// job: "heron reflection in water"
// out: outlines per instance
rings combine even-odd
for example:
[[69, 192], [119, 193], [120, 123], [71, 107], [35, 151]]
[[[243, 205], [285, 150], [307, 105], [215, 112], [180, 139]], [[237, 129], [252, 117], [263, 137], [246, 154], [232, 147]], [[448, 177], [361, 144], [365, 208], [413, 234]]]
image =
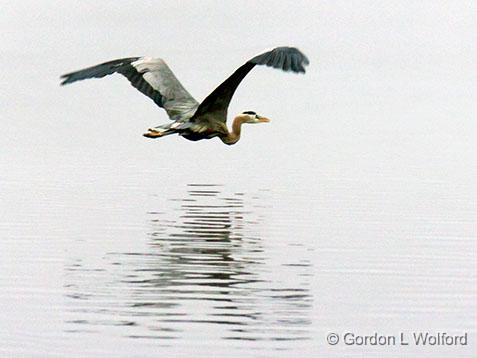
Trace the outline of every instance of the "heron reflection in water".
[[269, 206], [266, 190], [253, 195], [227, 191], [220, 185], [188, 184], [186, 195], [176, 196], [156, 206], [156, 210], [148, 212], [150, 225], [148, 245], [146, 250], [109, 252], [100, 260], [92, 260], [79, 254], [66, 268], [65, 282], [71, 311], [67, 318], [71, 332], [97, 328], [103, 325], [121, 326], [121, 332], [131, 338], [154, 338], [167, 345], [166, 340], [179, 339], [187, 343], [206, 335], [211, 343], [215, 339], [256, 341], [258, 346], [262, 346], [261, 341], [274, 341], [273, 347], [281, 349], [310, 338], [312, 298], [310, 288], [313, 273], [306, 246], [287, 246], [287, 261], [276, 260], [277, 251], [283, 251], [284, 246], [275, 240], [272, 233], [266, 229], [266, 217], [263, 208]]
[[[152, 218], [151, 247], [156, 259], [147, 260], [148, 267], [141, 266], [129, 280], [129, 284], [140, 284], [140, 289], [136, 291], [134, 309], [156, 309], [155, 314], [162, 329], [188, 330], [190, 322], [206, 324], [209, 330], [217, 330], [223, 339], [256, 341], [267, 339], [279, 341], [303, 340], [308, 338], [309, 315], [311, 304], [311, 296], [305, 275], [310, 269], [309, 265], [287, 266], [286, 272], [295, 279], [283, 283], [270, 272], [270, 258], [265, 251], [260, 233], [262, 219], [255, 205], [262, 205], [262, 197], [251, 198], [247, 194], [238, 193], [224, 195], [221, 187], [213, 185], [189, 184], [186, 197], [174, 199], [180, 204], [175, 210], [162, 212], [151, 212]], [[203, 308], [197, 311], [187, 309], [196, 305]], [[170, 214], [171, 212], [178, 212], [178, 217]], [[197, 302], [191, 307], [189, 302]]]
[[[243, 238], [247, 219], [247, 215], [244, 211], [244, 205], [243, 198], [239, 195], [220, 197], [220, 192], [218, 186], [190, 185], [187, 198], [176, 199], [180, 202], [180, 218], [171, 220], [157, 213], [152, 213], [154, 228], [151, 245], [161, 249], [158, 252], [161, 259], [161, 274], [155, 277], [155, 284], [171, 287], [195, 284], [197, 289], [202, 286], [214, 286], [227, 288], [239, 283], [250, 283], [255, 280], [250, 270], [260, 264], [262, 259], [261, 255], [254, 255], [253, 260], [244, 260], [242, 256], [248, 256], [252, 252], [259, 253], [263, 251], [259, 236]], [[229, 301], [222, 290], [216, 300]], [[236, 260], [237, 256], [243, 259]]]
[[252, 111], [245, 111], [234, 117], [230, 131], [226, 125], [228, 106], [236, 89], [246, 75], [257, 65], [264, 65], [286, 71], [298, 73], [305, 73], [305, 66], [309, 64], [307, 57], [295, 47], [278, 47], [272, 50], [262, 53], [252, 58], [240, 67], [211, 93], [199, 104], [187, 91], [178, 80], [164, 61], [160, 58], [140, 57], [123, 58], [107, 62], [81, 70], [62, 75], [62, 85], [89, 78], [100, 78], [113, 73], [119, 73], [125, 76], [135, 88], [150, 98], [160, 107], [165, 109], [172, 122], [149, 129], [143, 136], [151, 138], [157, 138], [172, 134], [177, 134], [189, 140], [194, 141], [219, 137], [226, 145], [232, 145], [239, 141], [241, 134], [241, 125], [245, 123], [265, 123], [271, 120]]

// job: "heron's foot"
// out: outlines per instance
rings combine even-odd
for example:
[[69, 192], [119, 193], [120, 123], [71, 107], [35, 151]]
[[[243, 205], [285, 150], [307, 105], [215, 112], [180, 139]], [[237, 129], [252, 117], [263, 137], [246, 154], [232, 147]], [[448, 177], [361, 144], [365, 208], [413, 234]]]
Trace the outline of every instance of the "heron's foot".
[[142, 135], [149, 138], [156, 138], [160, 137], [164, 135], [163, 132], [159, 131], [158, 130], [153, 128], [149, 128], [147, 132]]

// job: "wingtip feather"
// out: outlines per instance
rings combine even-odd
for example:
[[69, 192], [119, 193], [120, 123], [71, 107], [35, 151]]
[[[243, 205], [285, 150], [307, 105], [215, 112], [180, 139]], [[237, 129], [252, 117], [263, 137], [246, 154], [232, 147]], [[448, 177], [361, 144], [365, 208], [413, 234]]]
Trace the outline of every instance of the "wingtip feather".
[[305, 73], [305, 67], [310, 63], [308, 59], [301, 51], [294, 47], [278, 47], [271, 50], [260, 54], [252, 58], [249, 62], [255, 64], [260, 65], [264, 65], [275, 68], [280, 69], [286, 72]]

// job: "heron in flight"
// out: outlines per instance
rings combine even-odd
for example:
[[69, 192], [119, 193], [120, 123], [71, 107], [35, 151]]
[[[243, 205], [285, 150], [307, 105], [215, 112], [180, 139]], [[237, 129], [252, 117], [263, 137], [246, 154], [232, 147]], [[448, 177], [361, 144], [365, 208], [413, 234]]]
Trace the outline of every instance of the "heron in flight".
[[278, 47], [272, 50], [260, 54], [252, 58], [240, 67], [201, 102], [200, 104], [188, 93], [165, 62], [161, 58], [139, 57], [123, 58], [107, 62], [63, 75], [61, 84], [63, 85], [90, 78], [100, 78], [117, 72], [126, 77], [135, 88], [150, 98], [160, 107], [165, 109], [172, 122], [149, 129], [143, 136], [151, 138], [157, 138], [176, 133], [185, 138], [194, 141], [218, 137], [227, 145], [235, 144], [240, 139], [242, 123], [263, 123], [271, 120], [252, 111], [246, 111], [235, 117], [230, 130], [226, 127], [227, 112], [230, 101], [236, 89], [246, 75], [257, 65], [264, 65], [288, 72], [305, 73], [305, 66], [309, 64], [307, 57], [295, 47]]

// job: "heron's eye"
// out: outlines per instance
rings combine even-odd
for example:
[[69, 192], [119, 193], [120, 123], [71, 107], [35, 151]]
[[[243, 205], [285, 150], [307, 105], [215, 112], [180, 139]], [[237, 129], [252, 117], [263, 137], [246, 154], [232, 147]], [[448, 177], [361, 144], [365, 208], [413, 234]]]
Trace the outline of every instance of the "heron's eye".
[[260, 117], [258, 115], [254, 115], [256, 116], [254, 117], [258, 119]]

